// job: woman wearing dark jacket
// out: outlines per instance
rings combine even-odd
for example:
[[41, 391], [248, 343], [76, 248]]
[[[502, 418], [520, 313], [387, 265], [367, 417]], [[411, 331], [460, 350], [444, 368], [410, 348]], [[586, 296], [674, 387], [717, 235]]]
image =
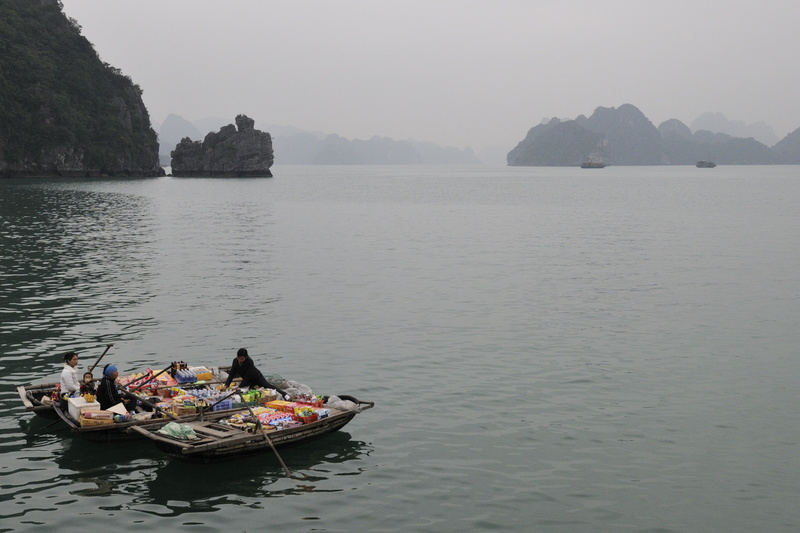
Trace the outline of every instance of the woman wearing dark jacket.
[[239, 386], [243, 388], [256, 386], [264, 388], [272, 388], [259, 370], [255, 366], [254, 362], [249, 356], [245, 347], [238, 350], [236, 358], [233, 360], [229, 374], [225, 384], [225, 388], [229, 387], [233, 379], [240, 376], [242, 380]]
[[135, 401], [127, 398], [123, 398], [117, 387], [116, 381], [119, 375], [116, 366], [109, 364], [104, 367], [103, 372], [103, 376], [98, 385], [96, 395], [96, 401], [100, 404], [100, 408], [104, 410], [109, 408], [121, 402], [122, 402], [127, 411], [135, 411]]

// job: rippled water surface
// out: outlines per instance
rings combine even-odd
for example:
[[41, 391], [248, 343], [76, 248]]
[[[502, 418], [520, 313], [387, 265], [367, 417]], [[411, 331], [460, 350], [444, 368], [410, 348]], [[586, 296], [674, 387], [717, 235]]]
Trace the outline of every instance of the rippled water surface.
[[[456, 167], [277, 167], [274, 179], [0, 180], [0, 531], [83, 530], [289, 531], [794, 532], [800, 530], [800, 357], [800, 167], [609, 167], [602, 170]], [[319, 394], [348, 394], [377, 403], [340, 432], [317, 442], [280, 452], [294, 476], [288, 479], [271, 454], [214, 465], [190, 465], [166, 459], [147, 441], [105, 446], [73, 438], [62, 426], [24, 413], [14, 388], [21, 383], [55, 381], [62, 365], [58, 354], [73, 348], [81, 353], [80, 370], [92, 364], [109, 342], [115, 344], [104, 359], [125, 371], [163, 367], [176, 358], [203, 365], [228, 365], [238, 347], [246, 346], [262, 370], [309, 384]]]

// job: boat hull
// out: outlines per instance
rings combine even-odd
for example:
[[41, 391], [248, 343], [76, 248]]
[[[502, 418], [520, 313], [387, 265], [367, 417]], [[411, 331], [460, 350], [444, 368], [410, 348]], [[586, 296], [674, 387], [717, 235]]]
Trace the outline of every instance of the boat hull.
[[[57, 389], [59, 383], [44, 383], [46, 384], [26, 385], [18, 386], [16, 389], [25, 410], [28, 412], [46, 419], [56, 420], [60, 418], [54, 408], [54, 404], [51, 403], [47, 404], [42, 403], [42, 398], [51, 396]], [[223, 382], [216, 380], [204, 382], [210, 386], [221, 384]], [[220, 367], [220, 370], [228, 371], [230, 367]]]
[[59, 418], [51, 403], [46, 405], [40, 402], [42, 396], [49, 396], [54, 391], [57, 384], [47, 384], [27, 386], [18, 386], [17, 391], [26, 411], [43, 418], [54, 420]]
[[[251, 433], [232, 428], [228, 431], [218, 425], [215, 430], [210, 422], [192, 422], [188, 423], [201, 437], [197, 442], [173, 439], [159, 434], [156, 428], [139, 426], [130, 430], [152, 440], [158, 449], [170, 457], [185, 461], [205, 463], [224, 461], [267, 452], [271, 452], [271, 446], [261, 432]], [[350, 422], [355, 416], [357, 412], [339, 411], [328, 417], [297, 427], [267, 432], [268, 438], [276, 448], [284, 448], [299, 445], [316, 440], [339, 430]]]
[[198, 414], [181, 416], [176, 419], [168, 418], [161, 418], [124, 422], [116, 422], [111, 424], [92, 426], [81, 426], [63, 411], [57, 407], [52, 410], [69, 426], [72, 434], [90, 442], [101, 443], [113, 443], [143, 439], [142, 435], [129, 430], [134, 427], [148, 427], [157, 429], [172, 421], [184, 423], [202, 419], [215, 419], [230, 415], [230, 411], [218, 411], [210, 413]]

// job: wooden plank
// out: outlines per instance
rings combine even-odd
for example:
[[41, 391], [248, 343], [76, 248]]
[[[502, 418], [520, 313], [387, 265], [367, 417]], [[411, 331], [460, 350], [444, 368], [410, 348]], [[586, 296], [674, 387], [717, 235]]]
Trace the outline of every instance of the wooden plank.
[[23, 386], [18, 386], [17, 391], [23, 403], [26, 408], [30, 409], [34, 408], [34, 406], [29, 400], [27, 397], [26, 392], [26, 388]]
[[144, 428], [137, 426], [131, 426], [129, 429], [142, 435], [152, 440], [160, 441], [174, 445], [184, 449], [192, 447], [192, 443], [196, 443], [210, 440], [208, 439], [186, 440], [176, 439], [158, 434], [157, 431], [150, 431]]
[[198, 433], [215, 437], [224, 438], [229, 437], [236, 434], [231, 433], [234, 431], [239, 431], [232, 428], [227, 428], [223, 426], [219, 426], [219, 429], [209, 427], [207, 423], [189, 423], [188, 425], [193, 428], [196, 433]]

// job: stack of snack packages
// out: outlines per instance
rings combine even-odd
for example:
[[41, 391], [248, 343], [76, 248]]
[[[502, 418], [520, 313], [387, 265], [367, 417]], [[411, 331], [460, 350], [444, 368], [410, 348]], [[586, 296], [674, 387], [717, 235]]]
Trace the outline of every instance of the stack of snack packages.
[[[252, 411], [265, 431], [270, 431], [291, 428], [314, 422], [330, 415], [329, 410], [321, 408], [322, 402], [321, 398], [316, 398], [308, 403], [298, 402], [290, 402], [282, 400], [270, 400], [262, 406], [252, 407]], [[239, 412], [225, 419], [220, 420], [220, 424], [238, 428], [252, 433], [256, 433], [258, 425], [249, 412]], [[252, 395], [253, 390], [242, 394], [242, 402], [257, 402], [257, 396]]]
[[[271, 431], [291, 427], [295, 427], [301, 425], [291, 413], [274, 409], [269, 407], [255, 407], [251, 409], [258, 420], [258, 422], [265, 431]], [[220, 424], [241, 429], [248, 432], [253, 433], [257, 432], [258, 425], [249, 412], [239, 412], [225, 419], [220, 420]]]

